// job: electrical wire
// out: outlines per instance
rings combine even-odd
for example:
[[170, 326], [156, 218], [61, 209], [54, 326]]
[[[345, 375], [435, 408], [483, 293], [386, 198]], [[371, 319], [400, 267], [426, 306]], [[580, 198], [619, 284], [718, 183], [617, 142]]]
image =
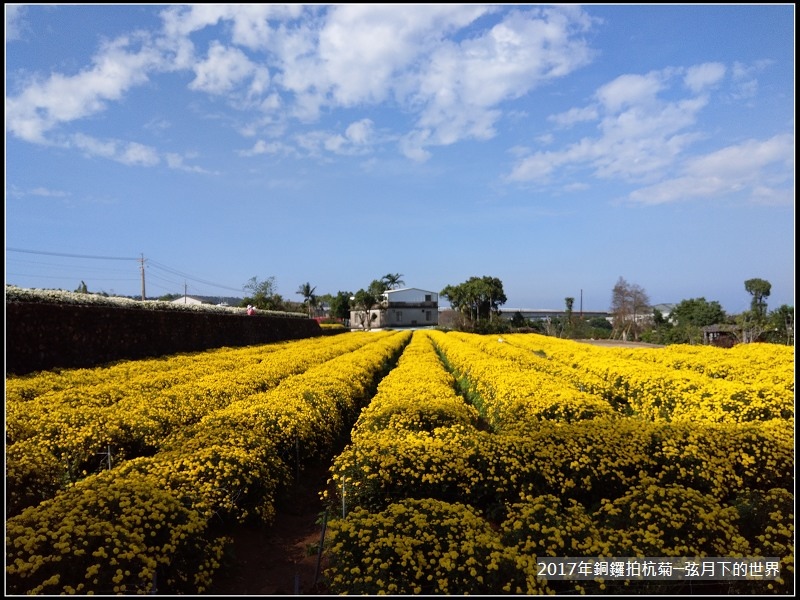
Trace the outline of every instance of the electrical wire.
[[[138, 261], [151, 272], [151, 276], [163, 282], [176, 286], [183, 286], [186, 282], [180, 283], [166, 277], [160, 277], [152, 271], [154, 269], [170, 275], [177, 275], [184, 280], [188, 280], [215, 288], [229, 290], [239, 293], [243, 292], [243, 287], [234, 287], [202, 279], [178, 270], [153, 259], [147, 259], [143, 256], [137, 257], [102, 256], [44, 251], [16, 248], [6, 248], [6, 252], [14, 252], [58, 257], [103, 260]], [[60, 269], [68, 268], [83, 271], [87, 270], [85, 266], [71, 265], [58, 265], [51, 263], [39, 263], [27, 261], [27, 265], [38, 265], [48, 267], [56, 267]], [[112, 279], [104, 278], [96, 279], [100, 281], [137, 281], [133, 277]], [[60, 275], [36, 275], [37, 277], [54, 279], [58, 277], [64, 277], [63, 271]], [[28, 273], [6, 273], [21, 277], [32, 276]], [[25, 263], [26, 261], [19, 261]]]

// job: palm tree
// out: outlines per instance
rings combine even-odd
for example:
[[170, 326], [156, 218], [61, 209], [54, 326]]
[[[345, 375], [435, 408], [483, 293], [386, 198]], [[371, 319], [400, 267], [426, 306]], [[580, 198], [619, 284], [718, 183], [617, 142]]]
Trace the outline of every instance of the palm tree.
[[388, 289], [395, 289], [405, 284], [405, 283], [401, 278], [403, 274], [388, 274], [383, 277], [383, 279], [387, 285]]
[[302, 295], [304, 298], [304, 302], [307, 306], [309, 317], [311, 317], [311, 308], [315, 305], [316, 297], [314, 293], [317, 286], [312, 287], [310, 283], [306, 282], [299, 287], [296, 293]]

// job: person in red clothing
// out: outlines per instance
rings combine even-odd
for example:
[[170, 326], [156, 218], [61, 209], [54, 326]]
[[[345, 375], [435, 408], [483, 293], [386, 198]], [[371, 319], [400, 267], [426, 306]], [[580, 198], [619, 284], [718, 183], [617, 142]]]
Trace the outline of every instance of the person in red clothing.
[[251, 305], [248, 305], [247, 308], [247, 314], [250, 315], [254, 315], [256, 311], [255, 307]]

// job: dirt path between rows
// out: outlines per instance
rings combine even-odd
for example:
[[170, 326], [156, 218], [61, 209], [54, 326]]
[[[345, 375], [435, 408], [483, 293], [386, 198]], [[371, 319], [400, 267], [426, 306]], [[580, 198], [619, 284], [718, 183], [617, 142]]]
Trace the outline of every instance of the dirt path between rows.
[[240, 595], [324, 595], [326, 591], [323, 581], [324, 557], [320, 560], [318, 550], [323, 530], [322, 517], [324, 507], [319, 497], [319, 492], [324, 489], [327, 478], [327, 467], [314, 467], [302, 472], [300, 479], [276, 504], [277, 515], [274, 524], [268, 527], [238, 526], [229, 533], [234, 540], [230, 559], [215, 575], [214, 582], [207, 594], [223, 596]]

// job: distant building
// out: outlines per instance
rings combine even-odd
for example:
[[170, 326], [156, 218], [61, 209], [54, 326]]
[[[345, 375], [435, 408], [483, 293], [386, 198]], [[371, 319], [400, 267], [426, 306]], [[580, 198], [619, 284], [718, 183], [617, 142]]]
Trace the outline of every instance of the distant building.
[[189, 296], [183, 296], [169, 302], [173, 304], [177, 304], [198, 305], [205, 304], [207, 303], [195, 297]]
[[[550, 319], [566, 317], [566, 311], [563, 309], [540, 309], [518, 308], [510, 308], [502, 307], [498, 310], [502, 319], [511, 320], [516, 313], [520, 313], [523, 318], [534, 321], [546, 321]], [[608, 319], [610, 316], [608, 312], [602, 311], [586, 311], [572, 310], [573, 317], [582, 317], [588, 319], [599, 317]]]
[[670, 315], [677, 305], [673, 303], [664, 303], [660, 304], [656, 304], [651, 307], [652, 310], [658, 310], [666, 321], [672, 322]]
[[172, 304], [183, 304], [196, 305], [200, 304], [213, 305], [225, 307], [239, 307], [243, 298], [233, 297], [207, 296], [200, 295], [185, 295], [170, 301]]
[[388, 290], [382, 294], [380, 304], [371, 310], [368, 315], [363, 311], [351, 310], [350, 317], [351, 329], [359, 329], [395, 327], [432, 327], [438, 325], [438, 293], [417, 288], [404, 288], [393, 290]]

